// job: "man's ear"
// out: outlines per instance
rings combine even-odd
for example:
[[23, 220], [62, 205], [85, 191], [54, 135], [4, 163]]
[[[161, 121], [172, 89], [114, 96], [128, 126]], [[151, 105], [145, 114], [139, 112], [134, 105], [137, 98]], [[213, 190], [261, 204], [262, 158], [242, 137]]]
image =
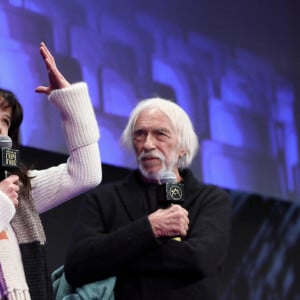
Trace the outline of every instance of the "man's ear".
[[178, 161], [177, 165], [179, 169], [183, 169], [186, 165], [186, 151], [182, 149], [183, 150], [179, 150], [178, 155]]
[[180, 160], [183, 156], [187, 155], [186, 154], [186, 150], [184, 149], [180, 149], [178, 153], [178, 156]]

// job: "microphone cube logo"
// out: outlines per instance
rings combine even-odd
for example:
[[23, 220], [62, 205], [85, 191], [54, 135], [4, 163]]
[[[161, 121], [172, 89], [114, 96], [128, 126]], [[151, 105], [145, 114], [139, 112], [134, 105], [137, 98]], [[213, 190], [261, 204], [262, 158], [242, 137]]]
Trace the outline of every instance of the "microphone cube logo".
[[11, 169], [18, 168], [19, 166], [19, 150], [10, 149], [6, 148], [2, 148], [2, 156], [1, 167], [5, 169]]
[[171, 184], [167, 184], [166, 188], [166, 192], [167, 200], [168, 201], [172, 203], [179, 203], [179, 204], [183, 202], [184, 201], [183, 192], [183, 184], [177, 183], [179, 184], [174, 184], [175, 183]]

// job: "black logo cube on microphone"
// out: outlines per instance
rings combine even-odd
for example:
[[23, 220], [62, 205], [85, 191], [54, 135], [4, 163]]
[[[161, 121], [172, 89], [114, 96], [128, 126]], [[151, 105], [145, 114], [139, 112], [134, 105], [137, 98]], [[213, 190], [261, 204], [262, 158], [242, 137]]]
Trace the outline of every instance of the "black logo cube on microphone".
[[182, 205], [184, 201], [184, 185], [181, 183], [167, 183], [160, 185], [158, 188], [158, 203], [164, 207], [167, 207], [172, 204], [178, 204]]
[[19, 154], [19, 150], [12, 149], [8, 148], [2, 148], [1, 151], [2, 158], [1, 163], [1, 168], [5, 170], [13, 170], [19, 168], [19, 159], [20, 161]]

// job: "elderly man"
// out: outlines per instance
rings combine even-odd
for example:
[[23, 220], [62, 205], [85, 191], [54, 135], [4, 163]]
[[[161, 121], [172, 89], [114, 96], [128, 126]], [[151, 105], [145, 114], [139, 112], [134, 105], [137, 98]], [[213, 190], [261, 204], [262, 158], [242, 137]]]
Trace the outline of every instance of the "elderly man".
[[[88, 283], [115, 276], [116, 282], [114, 290], [115, 298], [124, 300], [147, 299], [155, 300], [164, 299], [218, 299], [218, 274], [226, 256], [229, 240], [231, 205], [227, 193], [215, 186], [200, 183], [188, 168], [198, 150], [198, 140], [188, 115], [176, 104], [165, 99], [155, 98], [139, 102], [132, 112], [122, 136], [123, 143], [133, 149], [136, 155], [138, 168], [122, 181], [99, 186], [87, 194], [79, 222], [75, 228], [70, 249], [67, 256], [65, 267], [65, 274], [68, 282], [73, 286], [81, 286]], [[160, 191], [165, 189], [165, 173], [169, 177], [175, 177], [168, 184], [178, 184], [184, 195], [177, 204], [176, 200], [163, 203], [164, 197]]]

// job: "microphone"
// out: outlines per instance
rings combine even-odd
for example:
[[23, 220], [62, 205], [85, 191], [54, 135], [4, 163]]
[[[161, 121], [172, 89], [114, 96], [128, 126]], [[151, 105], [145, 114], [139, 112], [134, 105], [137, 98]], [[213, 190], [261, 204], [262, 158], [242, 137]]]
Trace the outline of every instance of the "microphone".
[[8, 176], [9, 176], [9, 172], [11, 172], [19, 168], [20, 157], [19, 154], [19, 150], [12, 149], [12, 141], [10, 137], [6, 136], [0, 135], [0, 145], [1, 153], [0, 174], [0, 181], [4, 179]]
[[157, 193], [158, 200], [158, 204], [165, 208], [171, 205], [172, 204], [178, 204], [182, 205], [184, 201], [184, 185], [181, 183], [177, 183], [176, 181], [176, 177], [174, 173], [170, 171], [165, 171], [162, 175], [160, 181], [161, 185], [159, 185]]
[[[181, 183], [177, 183], [175, 174], [173, 172], [169, 171], [165, 171], [162, 175], [160, 181], [161, 184], [158, 187], [157, 193], [158, 203], [162, 208], [166, 208], [170, 206], [172, 204], [177, 204], [182, 205], [184, 202], [184, 185]], [[173, 237], [172, 239], [177, 241], [181, 241], [181, 237], [179, 236], [177, 237]]]

